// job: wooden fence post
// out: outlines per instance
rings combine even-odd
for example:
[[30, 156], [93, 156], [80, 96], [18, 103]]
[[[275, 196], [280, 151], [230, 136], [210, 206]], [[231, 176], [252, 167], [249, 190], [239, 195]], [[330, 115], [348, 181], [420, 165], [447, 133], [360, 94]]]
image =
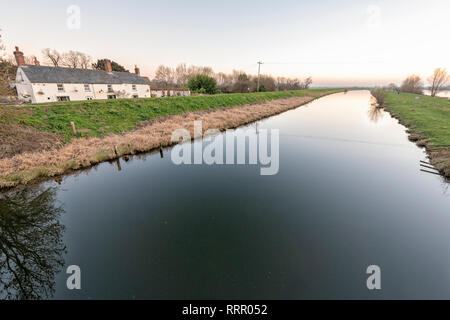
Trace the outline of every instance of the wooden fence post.
[[73, 134], [76, 135], [77, 135], [77, 133], [75, 125], [73, 121], [70, 122], [72, 128]]

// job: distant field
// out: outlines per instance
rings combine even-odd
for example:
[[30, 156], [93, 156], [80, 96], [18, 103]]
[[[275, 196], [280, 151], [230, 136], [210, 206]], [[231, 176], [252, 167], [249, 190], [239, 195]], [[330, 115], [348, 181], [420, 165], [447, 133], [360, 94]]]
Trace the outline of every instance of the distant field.
[[247, 94], [225, 94], [206, 96], [151, 98], [64, 102], [28, 105], [21, 108], [21, 112], [15, 112], [13, 120], [23, 125], [30, 126], [48, 132], [63, 136], [65, 141], [69, 141], [73, 136], [71, 129], [70, 122], [74, 122], [81, 136], [103, 136], [108, 133], [118, 133], [133, 130], [139, 122], [164, 116], [178, 114], [190, 111], [212, 109], [255, 103], [269, 100], [292, 97], [313, 96], [331, 89], [310, 89], [307, 90], [253, 93]]
[[389, 92], [386, 99], [387, 110], [392, 114], [400, 119], [402, 123], [423, 138], [431, 141], [434, 145], [444, 147], [450, 147], [450, 100], [446, 99], [407, 93], [400, 94]]

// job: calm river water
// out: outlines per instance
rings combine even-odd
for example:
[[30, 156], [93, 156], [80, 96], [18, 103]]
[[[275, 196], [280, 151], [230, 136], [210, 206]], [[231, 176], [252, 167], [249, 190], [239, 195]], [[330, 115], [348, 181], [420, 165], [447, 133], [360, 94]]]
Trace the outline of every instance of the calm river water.
[[[383, 111], [371, 109], [369, 91], [355, 91], [325, 97], [301, 107], [250, 125], [244, 129], [280, 129], [280, 161], [278, 175], [261, 176], [259, 165], [176, 165], [171, 162], [171, 149], [164, 150], [163, 159], [159, 153], [136, 156], [129, 161], [106, 163], [63, 179], [60, 184], [52, 181], [0, 198], [0, 245], [0, 274], [3, 283], [12, 284], [7, 288], [0, 286], [0, 295], [66, 299], [110, 298], [139, 299], [329, 299], [450, 298], [450, 189], [440, 176], [420, 171], [419, 160], [426, 161], [426, 154], [407, 139], [405, 128]], [[369, 291], [366, 286], [368, 265], [378, 265], [381, 269], [381, 290]], [[81, 290], [68, 290], [66, 268], [77, 264], [81, 269]]]

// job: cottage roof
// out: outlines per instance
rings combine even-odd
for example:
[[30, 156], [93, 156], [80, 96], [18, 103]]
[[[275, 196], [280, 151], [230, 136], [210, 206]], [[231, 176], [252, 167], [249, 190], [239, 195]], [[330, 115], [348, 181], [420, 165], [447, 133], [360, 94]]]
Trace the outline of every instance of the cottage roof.
[[25, 74], [31, 83], [75, 83], [98, 84], [147, 84], [144, 78], [136, 74], [127, 72], [115, 72], [109, 73], [103, 70], [96, 70], [72, 68], [29, 65], [28, 65], [19, 67]]

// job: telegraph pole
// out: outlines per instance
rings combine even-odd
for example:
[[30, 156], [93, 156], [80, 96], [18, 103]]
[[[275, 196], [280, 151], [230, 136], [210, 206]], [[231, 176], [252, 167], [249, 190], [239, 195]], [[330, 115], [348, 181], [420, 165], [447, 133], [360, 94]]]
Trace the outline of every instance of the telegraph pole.
[[264, 63], [260, 61], [256, 62], [258, 63], [258, 75], [257, 86], [257, 90], [255, 91], [259, 92], [260, 82], [260, 70], [261, 64], [262, 64]]

